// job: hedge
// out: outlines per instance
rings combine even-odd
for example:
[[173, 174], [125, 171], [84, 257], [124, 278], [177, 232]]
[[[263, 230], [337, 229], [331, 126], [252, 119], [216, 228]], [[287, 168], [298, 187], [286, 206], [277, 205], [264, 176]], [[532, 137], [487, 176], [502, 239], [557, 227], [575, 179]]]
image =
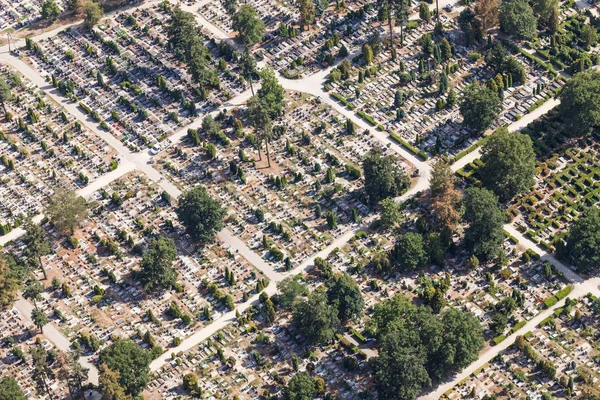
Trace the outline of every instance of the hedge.
[[501, 335], [497, 337], [496, 337], [492, 340], [495, 346], [496, 345], [497, 345], [504, 341], [506, 338], [506, 336], [505, 335]]
[[483, 146], [489, 139], [491, 135], [488, 135], [475, 143], [468, 148], [464, 150], [457, 155], [456, 155], [452, 161], [452, 163], [454, 163], [474, 151], [481, 146]]
[[544, 68], [554, 76], [558, 75], [558, 73], [552, 66], [552, 65], [545, 62], [541, 59], [537, 57], [532, 55], [526, 51], [521, 48], [518, 48], [519, 53], [523, 55], [523, 56], [531, 61], [535, 64], [539, 66]]
[[428, 158], [427, 154], [424, 151], [417, 148], [411, 145], [396, 134], [392, 132], [389, 132], [390, 137], [396, 141], [410, 152], [423, 160], [427, 160]]
[[353, 328], [351, 327], [350, 326], [350, 331], [360, 342], [364, 343], [366, 342], [366, 338], [361, 334]]
[[566, 287], [560, 290], [555, 296], [558, 300], [562, 300], [563, 298], [567, 297], [572, 290], [572, 287], [570, 286], [566, 286]]
[[514, 333], [520, 329], [524, 326], [526, 325], [526, 321], [524, 320], [519, 322], [516, 325], [511, 328], [511, 332]]
[[539, 323], [539, 327], [543, 327], [551, 321], [555, 319], [553, 318], [555, 317], [551, 316], [543, 320]]
[[358, 110], [356, 114], [367, 122], [372, 126], [376, 126], [377, 125], [375, 121], [372, 117], [361, 110]]
[[532, 336], [532, 332], [530, 331], [526, 332], [524, 335], [523, 333], [523, 338], [527, 339]]
[[554, 296], [552, 296], [544, 301], [544, 304], [546, 308], [549, 308], [553, 306], [557, 303], [558, 303], [559, 299]]
[[337, 101], [341, 103], [348, 108], [352, 110], [355, 108], [346, 98], [339, 94], [334, 92], [335, 93], [330, 93], [330, 96], [334, 98]]

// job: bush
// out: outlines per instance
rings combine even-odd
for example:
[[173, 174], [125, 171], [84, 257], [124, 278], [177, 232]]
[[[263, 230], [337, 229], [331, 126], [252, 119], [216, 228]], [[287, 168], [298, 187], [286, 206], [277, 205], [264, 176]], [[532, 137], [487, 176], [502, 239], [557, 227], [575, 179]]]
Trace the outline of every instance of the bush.
[[521, 321], [516, 324], [516, 325], [511, 328], [511, 333], [514, 333], [520, 329], [524, 326], [526, 325], [526, 321]]
[[372, 126], [376, 126], [377, 125], [375, 121], [372, 117], [361, 110], [358, 110], [356, 114], [367, 122]]
[[392, 132], [389, 132], [390, 137], [396, 141], [412, 153], [417, 156], [423, 159], [423, 160], [427, 160], [428, 158], [427, 154], [423, 151], [411, 145], [396, 134]]
[[492, 340], [495, 346], [496, 345], [497, 345], [504, 341], [506, 338], [506, 336], [502, 335], [500, 335]]
[[554, 296], [552, 296], [544, 301], [545, 308], [549, 308], [553, 306], [557, 303], [558, 303], [559, 299]]

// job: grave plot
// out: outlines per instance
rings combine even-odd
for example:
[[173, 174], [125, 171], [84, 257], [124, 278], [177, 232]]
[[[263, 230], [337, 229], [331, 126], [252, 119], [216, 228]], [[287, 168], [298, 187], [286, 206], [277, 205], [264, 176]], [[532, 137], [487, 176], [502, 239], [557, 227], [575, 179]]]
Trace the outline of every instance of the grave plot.
[[[189, 132], [188, 136], [168, 150], [154, 157], [159, 167], [169, 172], [170, 178], [184, 190], [202, 182], [230, 211], [228, 222], [234, 233], [269, 260], [282, 267], [289, 268], [298, 264], [345, 232], [361, 218], [371, 213], [363, 201], [361, 159], [371, 147], [383, 145], [356, 129], [354, 135], [349, 134], [346, 121], [330, 107], [318, 103], [316, 99], [291, 93], [288, 100], [289, 110], [283, 120], [277, 122], [269, 147], [271, 166], [267, 162], [266, 149], [263, 144], [259, 157], [256, 135], [246, 127], [242, 110], [235, 110], [232, 115], [221, 114], [215, 119], [216, 128], [211, 124]], [[410, 175], [409, 165], [399, 161]]]
[[0, 75], [9, 79], [12, 89], [13, 99], [5, 103], [10, 119], [3, 118], [0, 123], [0, 155], [2, 174], [0, 209], [0, 232], [5, 234], [18, 225], [25, 216], [33, 217], [43, 211], [48, 197], [52, 195], [56, 187], [63, 187], [74, 190], [83, 188], [103, 175], [119, 167], [115, 151], [74, 119], [42, 92], [37, 90], [33, 84], [11, 69], [0, 64]]
[[219, 54], [223, 48], [206, 41], [212, 55], [209, 68], [216, 71], [217, 87], [212, 90], [194, 83], [181, 59], [168, 45], [165, 22], [170, 16], [157, 6], [153, 8], [118, 14], [115, 18], [103, 20], [106, 24], [96, 28], [91, 32], [82, 28], [66, 30], [55, 36], [39, 43], [29, 43], [31, 62], [37, 70], [51, 78], [52, 83], [64, 94], [79, 102], [80, 107], [105, 129], [120, 139], [132, 149], [137, 150], [146, 146], [160, 148], [162, 141], [181, 127], [187, 125], [195, 119], [197, 114], [217, 106], [244, 90], [242, 79], [230, 71], [235, 65], [229, 65]]
[[[44, 0], [0, 0], [0, 32], [11, 29], [16, 30], [26, 27], [35, 22], [41, 20], [41, 6]], [[61, 11], [67, 9], [67, 2], [63, 0], [56, 0], [56, 3]]]

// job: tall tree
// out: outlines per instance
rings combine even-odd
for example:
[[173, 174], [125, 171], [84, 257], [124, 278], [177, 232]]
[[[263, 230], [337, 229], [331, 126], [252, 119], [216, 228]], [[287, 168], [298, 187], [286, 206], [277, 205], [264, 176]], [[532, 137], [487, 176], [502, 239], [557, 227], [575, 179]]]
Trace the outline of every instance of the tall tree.
[[397, 266], [402, 272], [409, 271], [424, 267], [428, 260], [428, 253], [425, 247], [425, 243], [421, 234], [412, 232], [408, 232], [399, 236], [391, 253], [390, 258], [393, 264]]
[[581, 214], [578, 219], [572, 226], [567, 237], [567, 247], [568, 253], [575, 265], [583, 271], [596, 272], [600, 270], [600, 209], [596, 207], [587, 207]]
[[436, 196], [445, 190], [449, 186], [454, 186], [456, 182], [456, 177], [449, 164], [442, 159], [438, 159], [433, 163], [430, 175], [429, 182], [430, 189], [432, 196]]
[[241, 74], [244, 78], [250, 85], [252, 96], [256, 95], [255, 94], [253, 87], [254, 76], [258, 75], [256, 67], [256, 61], [249, 51], [245, 51], [240, 57], [238, 64], [241, 70]]
[[430, 177], [430, 187], [432, 195], [431, 204], [434, 217], [438, 227], [448, 229], [451, 233], [455, 230], [457, 225], [461, 219], [461, 212], [460, 201], [462, 197], [456, 186], [456, 178], [450, 166], [444, 160], [438, 160], [433, 165]]
[[119, 373], [118, 382], [125, 392], [134, 396], [139, 394], [146, 387], [149, 377], [149, 366], [152, 359], [150, 352], [140, 347], [132, 340], [119, 338], [106, 348], [100, 352], [100, 360], [101, 364], [105, 364], [108, 369]]
[[99, 4], [94, 2], [90, 0], [83, 3], [84, 22], [84, 26], [89, 29], [91, 29], [100, 21], [103, 16], [104, 12], [102, 8]]
[[500, 99], [497, 94], [485, 86], [480, 85], [478, 82], [475, 82], [465, 89], [463, 99], [460, 105], [460, 111], [463, 117], [464, 125], [472, 129], [478, 133], [482, 133], [492, 125], [498, 119], [500, 104]]
[[238, 33], [238, 40], [248, 48], [252, 47], [257, 43], [261, 42], [264, 35], [265, 29], [263, 22], [258, 15], [255, 8], [248, 4], [244, 4], [239, 7], [237, 11], [233, 16], [232, 29]]
[[37, 309], [39, 308], [33, 308], [31, 317], [34, 324], [35, 326], [39, 328], [41, 333], [43, 333], [42, 329], [45, 325], [49, 323], [50, 321], [48, 317], [43, 310]]
[[575, 74], [564, 86], [559, 96], [561, 102], [558, 108], [559, 114], [565, 125], [564, 132], [570, 136], [581, 136], [590, 134], [594, 128], [600, 126], [600, 72], [594, 71], [589, 71]]
[[486, 189], [472, 187], [466, 189], [464, 197], [465, 219], [469, 225], [465, 234], [465, 240], [467, 245], [479, 259], [489, 260], [495, 257], [499, 254], [504, 238], [503, 228], [506, 218], [504, 213], [498, 206], [498, 198], [490, 191]]
[[386, 229], [390, 229], [395, 227], [397, 223], [401, 221], [402, 216], [401, 211], [401, 207], [394, 199], [390, 198], [386, 198], [380, 202], [381, 210], [380, 217], [381, 225]]
[[279, 83], [274, 71], [269, 68], [265, 68], [260, 72], [261, 84], [261, 88], [257, 91], [257, 95], [261, 103], [268, 111], [271, 119], [275, 119], [283, 114], [285, 95], [285, 90]]
[[553, 16], [554, 10], [558, 9], [559, 4], [559, 0], [533, 0], [533, 10], [539, 21], [542, 25], [547, 27], [550, 23]]
[[54, 22], [59, 16], [61, 12], [55, 0], [44, 0], [41, 4], [41, 17], [45, 20], [50, 22]]
[[54, 225], [61, 233], [72, 235], [75, 230], [88, 215], [88, 210], [86, 201], [75, 192], [63, 189], [57, 189], [53, 197], [49, 198], [49, 203], [46, 209], [46, 214]]
[[500, 6], [499, 20], [502, 31], [518, 39], [527, 40], [532, 40], [536, 38], [537, 34], [537, 20], [529, 4], [528, 0], [505, 0]]
[[145, 289], [150, 290], [160, 287], [173, 287], [177, 278], [177, 272], [172, 266], [177, 256], [177, 250], [173, 240], [165, 236], [160, 236], [159, 238], [155, 238], [150, 241], [147, 251], [143, 253], [141, 264], [140, 279]]
[[419, 18], [426, 23], [429, 23], [431, 20], [431, 14], [428, 6], [426, 2], [422, 1], [421, 0], [419, 7]]
[[268, 108], [260, 100], [258, 96], [254, 96], [247, 101], [247, 113], [248, 119], [252, 127], [254, 128], [258, 138], [259, 158], [260, 156], [260, 150], [261, 144], [263, 141], [266, 145], [268, 166], [271, 167], [271, 163], [269, 149], [269, 143], [272, 133], [273, 125]]
[[106, 364], [101, 364], [99, 370], [99, 389], [102, 396], [102, 400], [131, 400], [132, 396], [126, 393], [125, 389], [120, 384], [121, 375], [118, 371], [114, 371], [108, 368]]
[[223, 219], [225, 215], [225, 210], [218, 201], [209, 195], [205, 188], [201, 186], [197, 187], [185, 193], [180, 197], [176, 211], [177, 216], [186, 229], [187, 233], [191, 235], [192, 239], [203, 242], [212, 242], [217, 232], [223, 228]]
[[349, 320], [358, 320], [362, 315], [364, 307], [364, 303], [360, 289], [355, 280], [349, 275], [345, 273], [336, 275], [331, 279], [326, 282], [328, 299], [330, 304], [334, 304], [338, 311], [338, 317], [340, 321], [345, 322]]
[[36, 266], [42, 270], [45, 279], [47, 279], [47, 275], [41, 258], [50, 254], [52, 250], [51, 244], [46, 235], [44, 228], [39, 224], [34, 223], [30, 218], [25, 223], [23, 227], [25, 231], [25, 235], [23, 240], [26, 246], [23, 251], [24, 256], [28, 257]]
[[227, 13], [231, 15], [235, 14], [235, 13], [237, 6], [237, 0], [222, 0], [221, 2]]
[[6, 102], [7, 102], [13, 99], [13, 96], [11, 87], [7, 82], [1, 75], [0, 78], [0, 103], [2, 106], [5, 118], [8, 114], [8, 112], [6, 108]]
[[499, 6], [500, 0], [481, 0], [475, 5], [476, 13], [481, 23], [483, 30], [486, 31], [498, 25]]
[[15, 378], [7, 376], [0, 379], [0, 398], [10, 400], [27, 400], [27, 398], [19, 386]]
[[478, 171], [482, 181], [487, 188], [491, 190], [504, 202], [528, 191], [534, 183], [535, 167], [535, 154], [531, 139], [528, 135], [509, 132], [507, 128], [501, 127], [493, 134], [483, 147], [481, 160], [485, 163]]
[[10, 266], [5, 257], [0, 257], [0, 309], [11, 307], [17, 297], [17, 293], [20, 287], [21, 282], [11, 269]]
[[392, 336], [386, 338], [380, 348], [379, 356], [375, 359], [374, 364], [375, 373], [374, 378], [379, 400], [414, 400], [424, 387], [431, 385], [431, 380], [425, 367], [425, 358], [422, 352], [415, 349], [408, 348], [400, 345]]
[[313, 24], [316, 16], [315, 5], [313, 0], [295, 0], [300, 16], [300, 25], [305, 28]]
[[310, 343], [318, 345], [330, 342], [335, 336], [339, 325], [338, 310], [332, 305], [328, 303], [327, 295], [320, 291], [313, 291], [306, 300], [295, 303], [294, 320], [298, 330]]
[[283, 400], [309, 400], [315, 397], [316, 393], [314, 381], [308, 373], [304, 372], [300, 372], [295, 375], [291, 379], [283, 391]]
[[41, 295], [44, 291], [44, 286], [40, 281], [34, 280], [30, 280], [25, 287], [23, 291], [23, 298], [33, 301], [36, 309], [37, 309], [37, 301], [41, 300]]
[[372, 148], [365, 156], [363, 160], [363, 168], [365, 176], [365, 191], [371, 204], [376, 204], [385, 198], [397, 196], [409, 186], [410, 180], [406, 174], [397, 165], [391, 156], [384, 155], [380, 148]]
[[290, 276], [277, 283], [277, 289], [280, 294], [276, 297], [276, 301], [278, 305], [284, 309], [290, 309], [293, 305], [296, 299], [300, 296], [308, 294], [308, 289], [306, 285], [302, 282], [300, 282], [298, 278], [294, 276]]
[[53, 396], [49, 386], [48, 381], [53, 378], [53, 372], [48, 362], [48, 355], [45, 349], [40, 346], [36, 346], [30, 350], [32, 358], [33, 364], [33, 377], [39, 389], [47, 394], [50, 399], [53, 399]]

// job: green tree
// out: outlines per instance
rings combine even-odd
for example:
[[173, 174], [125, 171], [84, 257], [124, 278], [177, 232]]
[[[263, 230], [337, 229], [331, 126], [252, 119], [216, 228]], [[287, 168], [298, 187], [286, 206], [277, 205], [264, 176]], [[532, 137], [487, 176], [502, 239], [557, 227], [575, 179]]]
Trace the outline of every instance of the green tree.
[[272, 133], [272, 121], [269, 110], [267, 105], [262, 102], [257, 96], [252, 96], [247, 103], [247, 110], [246, 112], [250, 125], [254, 128], [259, 140], [258, 148], [259, 154], [259, 159], [263, 159], [260, 153], [261, 143], [265, 141], [267, 152], [267, 158], [268, 166], [271, 167], [271, 163], [268, 143], [269, 143]]
[[505, 222], [505, 214], [498, 206], [498, 198], [490, 191], [486, 189], [472, 187], [465, 190], [464, 195], [465, 219], [469, 226], [466, 231], [465, 236], [465, 241], [468, 248], [472, 250], [479, 259], [488, 260], [494, 259], [499, 253], [504, 239], [503, 225]]
[[499, 17], [501, 29], [506, 33], [513, 36], [518, 39], [529, 40], [535, 39], [537, 35], [537, 20], [527, 0], [506, 0], [501, 3]]
[[92, 1], [88, 1], [83, 4], [84, 22], [85, 28], [91, 29], [100, 21], [103, 16], [103, 9], [99, 4]]
[[310, 400], [314, 398], [316, 394], [315, 384], [313, 380], [309, 374], [305, 372], [300, 372], [295, 375], [292, 378], [284, 389], [283, 392], [283, 400]]
[[21, 281], [12, 270], [5, 257], [0, 257], [0, 309], [4, 309], [12, 306], [17, 297], [17, 293], [21, 285]]
[[295, 0], [295, 3], [300, 15], [300, 24], [303, 28], [313, 24], [316, 16], [315, 5], [313, 0]]
[[326, 282], [327, 290], [327, 296], [330, 304], [333, 304], [338, 310], [338, 319], [343, 322], [350, 320], [357, 320], [363, 315], [364, 303], [360, 289], [355, 280], [349, 274], [345, 273], [336, 275], [331, 279]]
[[576, 73], [564, 86], [559, 96], [561, 102], [558, 109], [561, 118], [565, 124], [565, 128], [563, 132], [570, 136], [581, 136], [590, 134], [592, 130], [600, 125], [600, 72], [594, 71]]
[[142, 284], [146, 290], [151, 290], [160, 287], [164, 287], [168, 288], [173, 286], [177, 278], [177, 272], [172, 266], [177, 256], [177, 250], [173, 240], [165, 236], [161, 236], [153, 239], [149, 242], [148, 250], [143, 254], [141, 262], [141, 270], [139, 276]]
[[297, 302], [295, 305], [294, 316], [294, 321], [299, 332], [311, 343], [316, 345], [323, 344], [332, 341], [339, 325], [338, 311], [333, 305], [329, 304], [327, 297], [322, 291], [314, 291], [308, 296], [307, 300]]
[[0, 398], [10, 400], [26, 400], [27, 398], [19, 386], [15, 378], [8, 376], [0, 379]]
[[533, 0], [533, 10], [535, 14], [538, 18], [539, 23], [543, 26], [549, 27], [550, 23], [553, 16], [554, 10], [558, 9], [559, 4], [559, 0]]
[[422, 235], [412, 232], [408, 232], [399, 236], [395, 244], [390, 256], [392, 263], [398, 267], [402, 271], [409, 271], [424, 267], [428, 260], [428, 253]]
[[423, 1], [421, 1], [419, 7], [419, 18], [426, 23], [429, 23], [431, 20], [431, 14], [428, 5]]
[[43, 310], [37, 309], [39, 308], [33, 308], [31, 318], [35, 326], [37, 326], [41, 333], [42, 331], [43, 326], [49, 323], [50, 321], [48, 317]]
[[380, 201], [381, 211], [380, 217], [381, 225], [386, 229], [390, 229], [396, 226], [396, 224], [400, 222], [402, 218], [401, 209], [400, 205], [392, 198], [387, 198]]
[[109, 346], [104, 349], [100, 352], [100, 362], [104, 364], [111, 370], [119, 373], [118, 382], [127, 394], [136, 395], [140, 393], [145, 388], [149, 378], [149, 366], [152, 359], [149, 351], [145, 350], [129, 339], [124, 339], [118, 338]]
[[49, 386], [48, 381], [54, 378], [53, 371], [48, 362], [48, 353], [42, 346], [36, 346], [29, 351], [32, 357], [32, 363], [33, 369], [32, 376], [38, 387], [41, 392], [45, 392], [49, 398], [52, 398], [52, 394]]
[[291, 309], [296, 299], [300, 296], [308, 294], [308, 289], [305, 283], [300, 282], [298, 277], [290, 276], [281, 281], [277, 283], [277, 289], [280, 294], [276, 297], [278, 305], [284, 309]]
[[183, 385], [184, 389], [188, 391], [188, 392], [195, 393], [199, 390], [199, 383], [197, 375], [192, 372], [185, 374], [183, 378]]
[[528, 135], [509, 132], [507, 128], [502, 127], [497, 130], [483, 146], [481, 159], [484, 163], [479, 172], [482, 181], [486, 187], [494, 192], [502, 202], [510, 200], [516, 196], [527, 192], [534, 183], [535, 167], [535, 154], [532, 141]]
[[61, 12], [55, 0], [44, 0], [41, 4], [41, 15], [42, 19], [53, 22], [58, 18]]
[[0, 77], [0, 103], [2, 106], [5, 118], [7, 117], [8, 113], [8, 112], [6, 108], [6, 102], [7, 102], [13, 99], [13, 96], [11, 86], [2, 78], [4, 77]]
[[46, 271], [43, 265], [42, 258], [43, 257], [50, 254], [52, 250], [51, 244], [46, 235], [44, 228], [40, 225], [35, 223], [29, 218], [25, 223], [23, 227], [25, 231], [25, 235], [23, 239], [25, 246], [23, 253], [24, 256], [29, 258], [34, 264], [42, 270], [45, 280], [47, 277]]
[[363, 160], [363, 167], [365, 178], [365, 193], [367, 194], [370, 204], [374, 205], [386, 198], [396, 196], [403, 192], [409, 185], [410, 181], [407, 175], [400, 169], [391, 156], [385, 156], [380, 148], [372, 148], [365, 156]]
[[254, 7], [248, 4], [244, 4], [239, 7], [237, 11], [233, 16], [232, 29], [238, 33], [238, 40], [248, 48], [262, 41], [265, 30], [264, 24], [258, 15]]
[[241, 74], [244, 78], [250, 85], [252, 96], [256, 95], [255, 94], [253, 87], [254, 76], [258, 74], [256, 67], [256, 61], [252, 55], [246, 50], [240, 57], [238, 64], [240, 68]]
[[575, 264], [582, 270], [592, 272], [596, 272], [600, 270], [600, 209], [596, 207], [588, 207], [581, 213], [579, 217], [573, 224], [567, 236], [567, 248], [569, 255]]
[[63, 234], [73, 235], [75, 229], [79, 227], [81, 223], [88, 215], [87, 203], [83, 197], [79, 196], [76, 192], [62, 189], [58, 189], [53, 196], [49, 199], [49, 203], [46, 209], [45, 213], [56, 228]]
[[201, 186], [197, 187], [183, 194], [179, 200], [176, 212], [179, 219], [186, 229], [187, 233], [191, 235], [192, 239], [203, 242], [212, 242], [217, 232], [223, 228], [223, 219], [225, 215], [225, 209], [221, 207], [220, 203], [209, 195], [205, 188]]
[[261, 82], [261, 88], [257, 91], [257, 95], [261, 103], [268, 111], [271, 118], [274, 119], [282, 115], [283, 111], [285, 96], [285, 91], [279, 83], [274, 71], [269, 68], [265, 68], [260, 72]]
[[120, 385], [120, 372], [111, 370], [106, 364], [101, 364], [99, 370], [99, 389], [102, 396], [102, 400], [132, 400], [132, 396], [126, 393], [124, 388]]
[[379, 355], [374, 362], [374, 378], [379, 400], [414, 400], [418, 394], [422, 391], [423, 387], [431, 385], [431, 380], [425, 367], [425, 358], [423, 354], [415, 349], [406, 348], [391, 337], [386, 337], [385, 341], [380, 347], [380, 351]]
[[37, 309], [37, 301], [41, 300], [41, 295], [44, 291], [44, 286], [40, 281], [32, 280], [28, 282], [23, 291], [23, 298], [33, 301], [36, 309]]
[[463, 100], [460, 105], [460, 112], [463, 117], [465, 126], [472, 129], [478, 133], [482, 133], [492, 125], [497, 120], [500, 109], [500, 99], [497, 94], [486, 87], [476, 82], [465, 88]]

